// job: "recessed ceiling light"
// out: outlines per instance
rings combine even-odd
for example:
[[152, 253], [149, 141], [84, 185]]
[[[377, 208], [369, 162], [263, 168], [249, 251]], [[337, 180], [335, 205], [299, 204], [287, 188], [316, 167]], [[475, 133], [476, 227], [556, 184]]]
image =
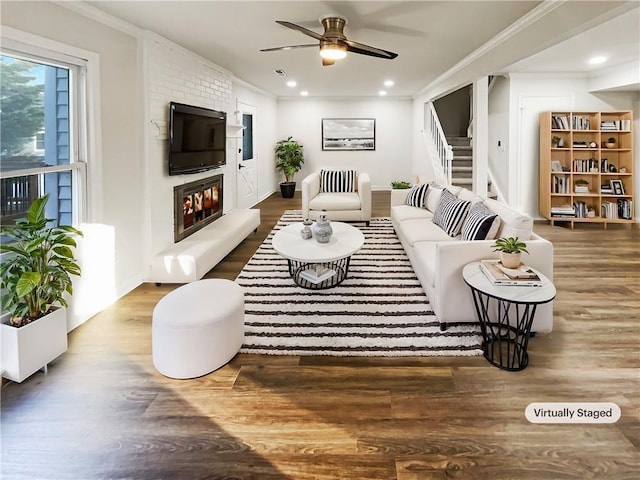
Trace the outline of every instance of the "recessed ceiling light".
[[292, 88], [296, 86], [297, 86], [297, 82], [293, 80], [288, 80], [286, 84], [288, 87]]
[[394, 85], [394, 81], [392, 80], [386, 80], [384, 83], [385, 87], [390, 87]]
[[387, 92], [383, 90], [380, 90], [379, 93], [380, 96], [384, 96], [387, 95]]
[[592, 65], [596, 65], [601, 64], [607, 61], [607, 58], [603, 56], [595, 56], [590, 59], [589, 62]]
[[302, 96], [308, 96], [308, 91], [301, 91], [300, 94]]

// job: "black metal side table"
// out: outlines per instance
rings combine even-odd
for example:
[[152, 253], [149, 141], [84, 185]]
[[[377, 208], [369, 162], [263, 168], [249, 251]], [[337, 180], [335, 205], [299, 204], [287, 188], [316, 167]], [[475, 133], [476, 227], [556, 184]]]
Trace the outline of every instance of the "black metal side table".
[[510, 371], [520, 371], [527, 367], [529, 360], [527, 350], [531, 329], [537, 306], [551, 301], [555, 298], [556, 290], [552, 282], [538, 271], [543, 286], [512, 286], [494, 285], [481, 270], [478, 261], [465, 266], [463, 270], [464, 281], [471, 289], [478, 319], [482, 330], [484, 356], [489, 362], [498, 367]]

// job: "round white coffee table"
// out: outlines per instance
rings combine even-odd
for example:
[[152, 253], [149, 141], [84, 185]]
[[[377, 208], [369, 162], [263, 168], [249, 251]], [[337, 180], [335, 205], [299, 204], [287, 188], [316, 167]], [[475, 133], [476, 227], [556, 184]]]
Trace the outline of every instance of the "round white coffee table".
[[342, 222], [331, 222], [333, 233], [328, 243], [319, 243], [313, 238], [304, 240], [300, 233], [303, 227], [303, 223], [297, 223], [286, 226], [276, 232], [272, 240], [273, 249], [288, 261], [289, 272], [296, 284], [304, 288], [313, 289], [321, 289], [334, 287], [343, 281], [347, 276], [351, 255], [359, 250], [364, 243], [364, 234], [357, 228]]

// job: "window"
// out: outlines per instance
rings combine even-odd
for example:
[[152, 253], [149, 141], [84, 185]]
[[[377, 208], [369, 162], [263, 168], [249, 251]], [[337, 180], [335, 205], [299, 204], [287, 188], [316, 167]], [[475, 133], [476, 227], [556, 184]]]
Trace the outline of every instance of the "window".
[[78, 122], [84, 109], [81, 81], [85, 67], [82, 60], [73, 58], [61, 60], [62, 55], [56, 55], [55, 59], [27, 50], [23, 51], [3, 49], [0, 55], [0, 95], [2, 102], [0, 117], [0, 218], [3, 224], [11, 223], [22, 217], [34, 199], [49, 193], [46, 215], [58, 225], [76, 225], [80, 219], [80, 207], [85, 201], [78, 196], [85, 189], [79, 188], [84, 182], [84, 160], [80, 140], [87, 137], [84, 133], [85, 122]]
[[242, 147], [243, 160], [249, 160], [253, 159], [253, 115], [245, 113], [244, 112], [242, 116], [243, 126], [243, 149]]

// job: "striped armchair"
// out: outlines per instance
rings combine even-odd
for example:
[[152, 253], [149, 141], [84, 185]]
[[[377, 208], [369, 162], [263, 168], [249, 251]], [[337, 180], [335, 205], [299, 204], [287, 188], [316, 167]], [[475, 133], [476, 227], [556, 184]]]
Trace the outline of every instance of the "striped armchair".
[[335, 221], [364, 221], [368, 225], [371, 218], [371, 184], [369, 174], [365, 173], [359, 173], [354, 170], [322, 170], [310, 174], [302, 182], [302, 211], [303, 217], [315, 220], [322, 211], [326, 210], [328, 219]]

